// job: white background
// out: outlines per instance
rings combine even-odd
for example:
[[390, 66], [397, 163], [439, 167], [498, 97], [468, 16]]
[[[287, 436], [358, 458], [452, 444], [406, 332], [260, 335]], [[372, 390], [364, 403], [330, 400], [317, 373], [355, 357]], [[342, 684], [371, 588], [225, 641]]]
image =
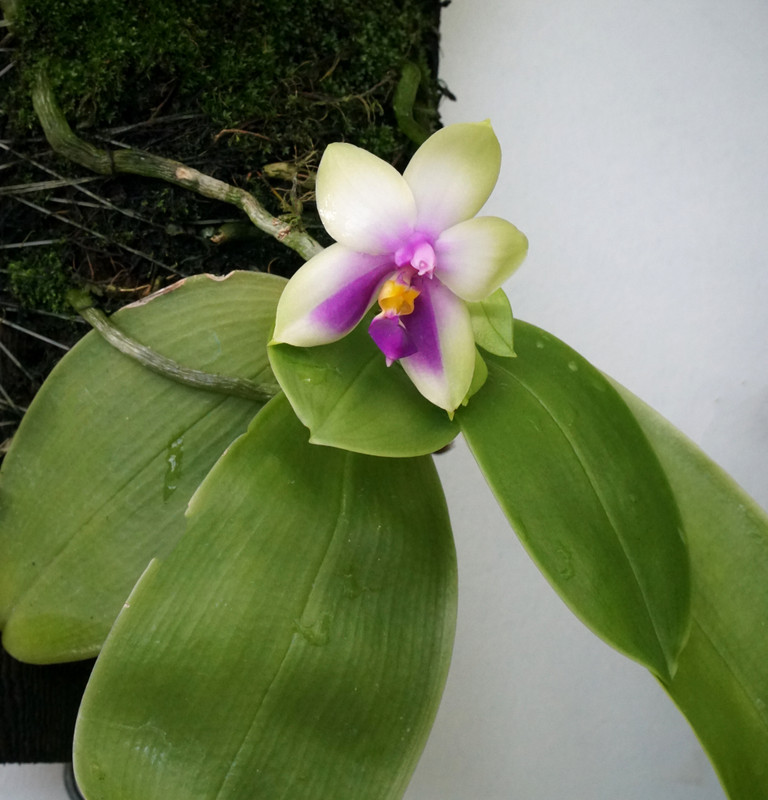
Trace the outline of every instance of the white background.
[[[768, 5], [762, 0], [490, 0], [455, 2], [443, 13], [441, 75], [459, 100], [442, 106], [444, 123], [490, 118], [503, 147], [501, 180], [485, 211], [508, 218], [529, 235], [530, 257], [505, 287], [517, 316], [550, 330], [664, 414], [731, 473], [764, 507], [768, 502], [768, 317]], [[650, 675], [600, 642], [572, 617], [517, 544], [465, 450], [439, 459], [456, 533], [460, 575], [460, 610], [454, 660], [439, 717], [406, 798], [413, 800], [720, 800], [725, 796], [689, 726]]]
[[[528, 234], [532, 246], [526, 263], [506, 287], [517, 316], [550, 330], [664, 414], [726, 468], [762, 505], [768, 505], [768, 367], [766, 360], [768, 282], [765, 277], [768, 243], [768, 5], [762, 0], [456, 0], [443, 12], [441, 74], [459, 101], [443, 105], [444, 123], [490, 118], [502, 143], [504, 161], [500, 182], [486, 211], [510, 219]], [[601, 643], [572, 617], [523, 553], [466, 452], [461, 447], [439, 460], [455, 526], [460, 570], [460, 612], [454, 662], [436, 725], [406, 798], [410, 800], [719, 800], [725, 796], [686, 722], [647, 673]], [[0, 769], [1, 800], [61, 798], [58, 767]]]

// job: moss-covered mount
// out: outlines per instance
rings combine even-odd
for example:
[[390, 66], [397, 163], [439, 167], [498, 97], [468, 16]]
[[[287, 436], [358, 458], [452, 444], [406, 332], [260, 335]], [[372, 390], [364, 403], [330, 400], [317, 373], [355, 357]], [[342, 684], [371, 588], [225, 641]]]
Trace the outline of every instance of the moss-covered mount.
[[[240, 210], [157, 180], [121, 175], [101, 177], [49, 151], [31, 99], [42, 74], [69, 125], [84, 142], [115, 153], [127, 147], [178, 161], [254, 196], [271, 214], [293, 221], [299, 218], [312, 236], [323, 237], [312, 206], [312, 175], [325, 145], [343, 139], [366, 147], [398, 166], [408, 160], [420, 137], [438, 127], [437, 105], [442, 92], [436, 76], [440, 0], [383, 0], [369, 4], [353, 0], [136, 0], [0, 0], [4, 16], [0, 30], [0, 263], [0, 312], [10, 321], [66, 344], [79, 336], [82, 328], [38, 312], [63, 313], [69, 287], [87, 285], [111, 310], [179, 277], [204, 271], [220, 274], [235, 269], [263, 269], [289, 276], [302, 259], [256, 230]], [[12, 422], [27, 403], [57, 353], [43, 344], [26, 353], [28, 335], [0, 326], [0, 336], [25, 368], [23, 374], [0, 347], [5, 395], [0, 396], [0, 443], [12, 430]]]
[[[259, 162], [306, 155], [330, 140], [344, 137], [389, 159], [397, 158], [405, 143], [389, 107], [403, 62], [416, 62], [427, 76], [434, 73], [434, 43], [437, 3], [420, 0], [380, 0], [373, 4], [354, 0], [254, 0], [140, 0], [131, 4], [116, 0], [15, 0], [18, 8], [14, 22], [19, 44], [19, 65], [27, 86], [30, 72], [41, 66], [49, 73], [63, 110], [75, 123], [93, 127], [144, 122], [150, 114], [200, 113], [211, 131], [236, 128], [250, 132], [238, 144]], [[173, 143], [175, 158], [194, 155], [200, 142], [191, 137]], [[436, 83], [425, 80], [425, 100], [435, 121]], [[30, 106], [15, 98], [22, 122], [31, 123]]]
[[[421, 138], [438, 127], [437, 104], [443, 93], [436, 76], [440, 0], [322, 0], [49, 0], [0, 0], [0, 281], [0, 456], [31, 398], [56, 360], [87, 328], [70, 313], [65, 297], [71, 287], [87, 288], [110, 311], [182, 276], [205, 271], [220, 275], [234, 269], [258, 269], [288, 275], [300, 265], [301, 257], [255, 228], [242, 205], [221, 202], [178, 184], [115, 172], [100, 175], [51, 151], [31, 99], [42, 75], [73, 134], [102, 152], [141, 150], [182, 164], [247, 194], [286, 224], [302, 223], [311, 236], [323, 238], [312, 204], [313, 174], [325, 145], [341, 139], [366, 147], [399, 167], [406, 162]], [[61, 705], [66, 719], [45, 729], [63, 731], [42, 745], [29, 727], [41, 714], [25, 700], [48, 696], [19, 665], [2, 660], [3, 728], [14, 733], [2, 741], [0, 760], [60, 760], [68, 756], [68, 732], [82, 683], [64, 678], [56, 694], [69, 690], [75, 700]]]

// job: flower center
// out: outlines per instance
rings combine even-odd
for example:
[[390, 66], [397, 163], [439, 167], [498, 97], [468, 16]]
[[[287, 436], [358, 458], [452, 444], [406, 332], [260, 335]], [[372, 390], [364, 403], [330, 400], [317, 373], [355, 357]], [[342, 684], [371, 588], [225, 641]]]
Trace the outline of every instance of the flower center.
[[411, 315], [414, 310], [414, 302], [421, 292], [411, 286], [409, 282], [405, 282], [399, 274], [396, 278], [387, 280], [381, 288], [378, 298], [378, 302], [384, 314], [388, 317]]
[[431, 278], [435, 268], [435, 254], [433, 246], [426, 236], [422, 234], [415, 234], [395, 252], [394, 260], [398, 267], [410, 266], [416, 270], [419, 276], [426, 276]]
[[369, 333], [386, 358], [386, 363], [389, 367], [394, 361], [413, 355], [417, 348], [402, 319], [413, 313], [415, 301], [420, 294], [420, 290], [412, 286], [413, 268], [403, 266], [398, 273], [383, 284], [379, 293], [378, 300], [381, 311], [372, 321], [369, 327]]

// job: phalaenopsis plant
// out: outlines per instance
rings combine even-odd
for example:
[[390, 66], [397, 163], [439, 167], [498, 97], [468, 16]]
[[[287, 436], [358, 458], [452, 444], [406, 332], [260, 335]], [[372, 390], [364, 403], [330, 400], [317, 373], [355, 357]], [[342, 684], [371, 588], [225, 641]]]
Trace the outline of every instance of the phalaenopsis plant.
[[[457, 604], [456, 558], [446, 505], [432, 458], [462, 435], [513, 529], [554, 589], [594, 634], [650, 670], [694, 727], [731, 799], [768, 797], [768, 519], [724, 473], [656, 413], [549, 332], [514, 318], [504, 287], [527, 253], [527, 239], [511, 222], [481, 213], [499, 175], [502, 149], [488, 121], [447, 126], [426, 140], [403, 172], [351, 143], [332, 143], [323, 154], [316, 176], [316, 207], [333, 244], [324, 249], [304, 236], [305, 263], [290, 281], [258, 270], [185, 279], [106, 318], [83, 295], [72, 300], [95, 327], [55, 368], [27, 413], [3, 465], [0, 487], [0, 619], [5, 649], [24, 662], [53, 663], [98, 656], [78, 717], [73, 750], [76, 778], [87, 800], [392, 799], [402, 797], [434, 719], [450, 661]], [[176, 183], [198, 180], [179, 166]]]

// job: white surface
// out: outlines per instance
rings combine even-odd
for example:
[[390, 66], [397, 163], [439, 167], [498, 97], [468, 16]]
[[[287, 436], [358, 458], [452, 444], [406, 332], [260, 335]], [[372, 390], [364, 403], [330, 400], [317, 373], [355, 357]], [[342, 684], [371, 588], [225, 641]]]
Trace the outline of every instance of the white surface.
[[[530, 236], [530, 256], [506, 287], [517, 316], [550, 330], [652, 405], [696, 441], [765, 506], [768, 502], [768, 368], [766, 364], [768, 225], [768, 6], [761, 0], [647, 0], [641, 3], [624, 0], [456, 0], [442, 13], [442, 76], [459, 101], [442, 106], [445, 123], [490, 118], [503, 146], [504, 160], [500, 182], [485, 211], [510, 219]], [[689, 726], [648, 673], [604, 646], [570, 615], [518, 545], [464, 448], [439, 459], [460, 552], [460, 612], [454, 660], [439, 717], [407, 796], [408, 800], [722, 800], [724, 795]]]
[[0, 765], [0, 799], [5, 800], [67, 800], [68, 796], [64, 783], [64, 766], [59, 764], [18, 765], [13, 764]]

